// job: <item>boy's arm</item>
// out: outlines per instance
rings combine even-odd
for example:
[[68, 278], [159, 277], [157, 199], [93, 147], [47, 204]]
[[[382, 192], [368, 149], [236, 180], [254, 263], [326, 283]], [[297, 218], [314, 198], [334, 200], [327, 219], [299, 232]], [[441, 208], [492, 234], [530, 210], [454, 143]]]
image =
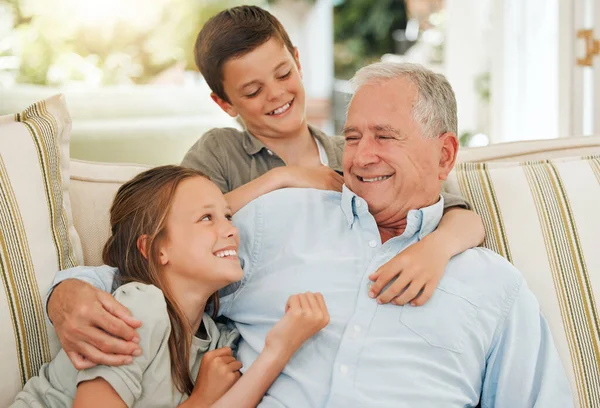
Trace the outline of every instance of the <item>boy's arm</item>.
[[[449, 260], [454, 256], [482, 243], [485, 236], [483, 224], [480, 216], [472, 211], [457, 206], [446, 208], [445, 212], [437, 229], [390, 260], [369, 277], [374, 282], [368, 294], [382, 304], [391, 302], [398, 305], [403, 305], [410, 302], [413, 306], [420, 306], [424, 304], [431, 298], [441, 279]], [[381, 292], [394, 277], [398, 277], [385, 291]], [[453, 205], [458, 202], [452, 201]]]
[[573, 407], [574, 400], [564, 368], [554, 344], [547, 322], [541, 315], [538, 303], [533, 294], [523, 282], [507, 315], [500, 323], [488, 356], [483, 384], [481, 404], [482, 408], [537, 407]]
[[97, 364], [113, 365], [128, 364], [139, 349], [137, 342], [138, 337], [135, 330], [142, 324], [132, 317], [131, 313], [107, 292], [111, 289], [115, 269], [107, 266], [100, 267], [79, 267], [59, 272], [48, 295], [47, 302], [48, 317], [53, 323], [62, 346], [75, 367], [79, 370], [91, 367]]
[[236, 189], [226, 194], [225, 197], [234, 213], [243, 207], [251, 201], [263, 195], [278, 189], [291, 187], [302, 188], [315, 188], [325, 190], [341, 191], [343, 183], [343, 178], [337, 173], [331, 169], [325, 166], [310, 168], [306, 168], [295, 166], [276, 167], [263, 175]]

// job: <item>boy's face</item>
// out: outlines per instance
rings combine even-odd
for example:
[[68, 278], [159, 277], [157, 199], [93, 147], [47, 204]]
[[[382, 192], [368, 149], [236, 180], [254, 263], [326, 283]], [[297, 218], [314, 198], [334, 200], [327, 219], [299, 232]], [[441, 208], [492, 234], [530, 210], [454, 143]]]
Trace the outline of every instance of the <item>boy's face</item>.
[[226, 94], [230, 100], [230, 104], [214, 94], [210, 95], [226, 113], [234, 117], [240, 115], [251, 133], [265, 137], [277, 137], [298, 131], [305, 123], [305, 92], [301, 79], [301, 69], [298, 59], [298, 53], [293, 57], [288, 50], [279, 40], [272, 38], [264, 44], [239, 58], [230, 60], [225, 63], [223, 69], [224, 79], [223, 83]]

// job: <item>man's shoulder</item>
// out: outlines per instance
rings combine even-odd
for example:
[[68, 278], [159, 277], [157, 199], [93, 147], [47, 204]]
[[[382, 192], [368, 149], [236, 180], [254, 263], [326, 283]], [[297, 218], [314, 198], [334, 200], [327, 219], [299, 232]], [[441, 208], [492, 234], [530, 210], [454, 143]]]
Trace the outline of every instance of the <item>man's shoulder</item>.
[[262, 219], [267, 217], [271, 222], [264, 222], [265, 225], [275, 225], [279, 221], [284, 220], [288, 223], [293, 222], [297, 222], [306, 224], [316, 222], [320, 219], [334, 217], [339, 210], [341, 213], [341, 193], [333, 191], [328, 191], [309, 188], [285, 188], [270, 192], [261, 196], [247, 204], [234, 215], [234, 221], [250, 220], [254, 220], [257, 216]]
[[[519, 270], [506, 259], [494, 252], [480, 247], [470, 249], [452, 258], [443, 276], [454, 282], [459, 282], [468, 297], [476, 303], [498, 301], [502, 302], [514, 297], [525, 280]], [[442, 279], [441, 288], [445, 284]]]
[[265, 194], [252, 201], [247, 205], [262, 206], [266, 206], [272, 209], [281, 209], [290, 212], [290, 210], [297, 210], [302, 206], [312, 206], [316, 205], [328, 207], [339, 207], [341, 201], [342, 193], [328, 190], [321, 190], [313, 188], [283, 188]]

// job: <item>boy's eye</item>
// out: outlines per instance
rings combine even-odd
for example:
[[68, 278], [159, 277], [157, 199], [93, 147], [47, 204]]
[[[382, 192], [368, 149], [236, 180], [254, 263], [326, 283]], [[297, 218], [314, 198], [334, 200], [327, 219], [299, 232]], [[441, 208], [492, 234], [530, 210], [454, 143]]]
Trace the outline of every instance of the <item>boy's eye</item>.
[[211, 215], [203, 215], [205, 216], [201, 217], [199, 221], [210, 221], [212, 219]]
[[247, 98], [252, 98], [256, 96], [260, 93], [261, 89], [262, 88], [258, 88], [255, 92], [246, 95]]
[[279, 77], [279, 79], [284, 79], [288, 78], [291, 74], [291, 68], [287, 73]]
[[232, 215], [226, 215], [226, 219], [230, 221], [232, 221]]

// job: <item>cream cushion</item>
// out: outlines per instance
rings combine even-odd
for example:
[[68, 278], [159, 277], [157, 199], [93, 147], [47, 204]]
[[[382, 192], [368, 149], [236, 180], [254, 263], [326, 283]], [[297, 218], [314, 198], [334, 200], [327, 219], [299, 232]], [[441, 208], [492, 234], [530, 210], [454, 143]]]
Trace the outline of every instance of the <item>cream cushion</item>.
[[482, 216], [486, 231], [484, 246], [507, 258], [521, 271], [540, 303], [542, 311], [548, 321], [558, 350], [569, 377], [577, 401], [576, 407], [600, 407], [600, 323], [597, 305], [600, 295], [600, 213], [597, 208], [600, 201], [600, 155], [593, 156], [512, 163], [462, 163], [457, 165], [450, 178], [448, 185], [450, 191], [462, 195], [473, 205], [473, 209]]
[[52, 328], [44, 317], [43, 298], [51, 284], [56, 271], [79, 264], [82, 260], [81, 246], [72, 221], [69, 194], [69, 141], [71, 122], [62, 96], [58, 95], [33, 105], [20, 114], [0, 117], [0, 268], [2, 284], [0, 291], [0, 363], [2, 370], [0, 385], [0, 406], [8, 406], [27, 379], [37, 374], [42, 364], [50, 360], [61, 347]]
[[109, 210], [116, 192], [121, 185], [149, 167], [145, 166], [129, 164], [118, 164], [90, 162], [71, 160], [71, 195], [73, 202], [73, 216], [76, 228], [81, 238], [82, 244], [84, 264], [92, 266], [102, 265], [102, 249], [110, 234]]

